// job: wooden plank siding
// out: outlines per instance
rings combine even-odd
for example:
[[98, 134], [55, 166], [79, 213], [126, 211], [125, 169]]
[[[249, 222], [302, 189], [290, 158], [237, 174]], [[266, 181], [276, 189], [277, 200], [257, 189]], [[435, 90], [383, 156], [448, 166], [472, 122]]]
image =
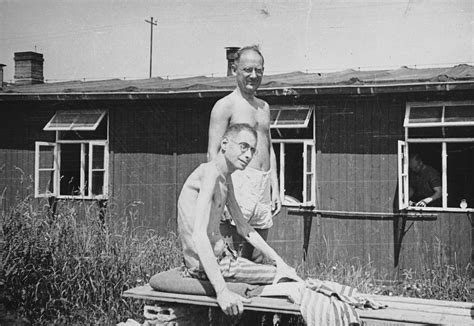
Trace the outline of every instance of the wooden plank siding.
[[[33, 193], [34, 159], [34, 141], [54, 141], [54, 133], [41, 130], [57, 109], [74, 108], [102, 108], [109, 110], [109, 190], [110, 194], [109, 209], [134, 218], [135, 226], [154, 228], [162, 234], [176, 230], [176, 202], [182, 186], [189, 174], [201, 163], [206, 161], [209, 115], [215, 99], [154, 100], [64, 101], [33, 101], [2, 103], [0, 126], [0, 209], [6, 210], [18, 199]], [[352, 212], [377, 212], [392, 213], [397, 211], [397, 141], [404, 139], [403, 121], [406, 101], [447, 100], [465, 100], [474, 98], [472, 94], [429, 96], [417, 93], [408, 98], [402, 94], [388, 96], [348, 97], [306, 97], [298, 101], [315, 106], [316, 140], [316, 209]], [[380, 275], [394, 277], [403, 268], [421, 269], [435, 262], [441, 264], [456, 263], [463, 267], [471, 262], [472, 248], [472, 227], [466, 214], [440, 213], [435, 220], [406, 221], [401, 218], [386, 218], [324, 215], [313, 219], [307, 260], [311, 263], [359, 262], [364, 265], [370, 262]], [[288, 214], [288, 208], [283, 208], [282, 213], [273, 220], [275, 224], [269, 235], [269, 242], [289, 263], [298, 264], [303, 261], [303, 215]], [[289, 99], [274, 97], [267, 100], [275, 103]]]
[[[317, 209], [334, 211], [361, 212], [381, 212], [388, 213], [397, 212], [397, 141], [404, 139], [403, 121], [405, 112], [405, 103], [404, 99], [372, 97], [321, 101], [316, 101], [316, 129]], [[440, 213], [437, 220], [403, 221], [399, 218], [393, 219], [366, 217], [341, 217], [321, 216], [312, 226], [308, 255], [309, 262], [333, 263], [337, 261], [350, 262], [371, 263], [381, 276], [396, 277], [397, 273], [404, 268], [421, 269], [436, 263], [441, 264], [457, 264], [464, 267], [471, 262], [471, 239], [472, 227], [466, 214]], [[296, 242], [287, 242], [290, 246], [299, 245], [292, 250], [293, 256], [302, 257], [302, 247]], [[287, 214], [285, 210], [277, 219], [295, 219], [303, 220], [302, 216]], [[407, 232], [402, 238], [400, 247], [395, 243], [398, 236], [396, 229], [403, 227], [400, 232]]]
[[127, 210], [126, 214], [136, 214], [139, 218], [138, 225], [157, 229], [161, 235], [171, 231], [176, 232], [176, 204], [182, 185], [189, 174], [199, 164], [206, 160], [205, 151], [207, 147], [207, 124], [208, 116], [188, 105], [176, 105], [162, 106], [158, 103], [149, 102], [133, 103], [133, 108], [126, 107], [118, 108], [109, 111], [111, 121], [110, 134], [111, 143], [110, 150], [112, 198]]

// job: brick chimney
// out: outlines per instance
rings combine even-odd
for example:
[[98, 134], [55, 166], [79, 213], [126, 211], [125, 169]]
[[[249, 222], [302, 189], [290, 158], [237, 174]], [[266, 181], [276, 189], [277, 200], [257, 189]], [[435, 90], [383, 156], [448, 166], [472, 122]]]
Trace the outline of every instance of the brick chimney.
[[233, 76], [232, 67], [233, 64], [235, 60], [235, 56], [236, 52], [241, 48], [238, 47], [226, 47], [226, 56], [228, 64], [227, 67], [227, 76]]
[[4, 88], [3, 87], [4, 78], [3, 73], [3, 67], [7, 66], [3, 64], [0, 64], [0, 89]]
[[43, 71], [43, 54], [29, 51], [31, 52], [14, 52], [15, 69], [14, 78], [14, 83], [20, 85], [36, 84], [44, 82]]

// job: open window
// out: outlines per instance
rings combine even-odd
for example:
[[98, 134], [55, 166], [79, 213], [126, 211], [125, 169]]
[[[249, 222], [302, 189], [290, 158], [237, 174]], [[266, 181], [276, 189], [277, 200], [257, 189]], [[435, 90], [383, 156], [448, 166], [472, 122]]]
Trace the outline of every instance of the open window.
[[56, 143], [36, 142], [35, 161], [35, 197], [47, 197], [52, 196], [60, 198], [103, 199], [108, 197], [108, 128], [106, 116], [106, 112], [102, 110], [79, 110], [69, 111], [63, 110], [56, 113], [43, 129], [56, 132]]
[[106, 112], [102, 110], [60, 110], [56, 112], [56, 113], [46, 125], [43, 129], [47, 131], [70, 130], [79, 130], [92, 131], [96, 130], [98, 126], [104, 117]]
[[316, 181], [315, 170], [314, 122], [312, 118], [313, 107], [306, 105], [297, 105], [293, 106], [285, 105], [272, 105], [271, 110], [271, 116], [272, 142], [276, 157], [280, 187], [280, 194], [284, 205], [289, 206], [315, 206], [315, 185]]
[[[426, 103], [407, 103], [404, 125], [405, 129], [406, 145], [399, 145], [399, 209], [408, 209], [446, 211], [474, 211], [474, 102], [428, 102]], [[407, 197], [407, 188], [413, 197], [413, 190], [421, 174], [409, 169], [407, 179], [406, 175], [407, 155], [409, 160], [416, 156], [420, 158], [424, 166], [428, 166], [439, 175], [441, 190], [441, 197], [438, 201], [434, 201], [425, 207], [416, 207], [412, 205], [406, 205], [408, 199], [416, 203], [419, 198], [411, 198]]]
[[278, 105], [272, 106], [270, 111], [271, 115], [271, 128], [307, 128], [313, 109], [311, 106], [305, 105], [294, 106]]

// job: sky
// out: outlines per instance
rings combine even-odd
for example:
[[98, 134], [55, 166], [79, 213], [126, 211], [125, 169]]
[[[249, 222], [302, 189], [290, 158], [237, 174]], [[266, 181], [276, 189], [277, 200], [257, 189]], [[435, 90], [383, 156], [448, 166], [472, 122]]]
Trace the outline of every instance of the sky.
[[47, 82], [120, 78], [132, 79], [148, 78], [150, 58], [150, 24], [145, 22], [152, 17], [157, 23], [153, 30], [153, 77], [178, 78], [201, 75], [222, 76], [226, 74], [225, 47], [258, 44], [265, 58], [265, 74], [274, 74], [296, 71], [311, 72], [325, 72], [349, 69], [373, 70], [382, 69], [395, 69], [403, 66], [424, 68], [429, 67], [452, 66], [462, 63], [474, 64], [474, 0], [383, 0], [375, 1], [353, 0], [273, 1], [213, 0], [40, 0], [0, 0], [0, 63], [4, 65], [4, 81], [12, 81], [14, 73], [14, 52], [35, 51], [44, 54], [44, 77]]

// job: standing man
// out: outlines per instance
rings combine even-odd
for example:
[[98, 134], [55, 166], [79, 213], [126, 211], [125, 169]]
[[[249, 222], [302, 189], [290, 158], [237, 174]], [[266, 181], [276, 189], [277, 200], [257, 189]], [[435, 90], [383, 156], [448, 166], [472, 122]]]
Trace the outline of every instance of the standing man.
[[[247, 123], [256, 129], [258, 136], [257, 148], [253, 159], [245, 170], [239, 170], [233, 173], [232, 177], [236, 198], [244, 217], [263, 239], [267, 239], [269, 229], [273, 224], [273, 217], [281, 211], [281, 202], [278, 184], [276, 158], [271, 142], [270, 125], [270, 111], [268, 103], [256, 97], [255, 94], [262, 81], [264, 66], [264, 59], [257, 46], [246, 46], [236, 52], [234, 64], [232, 68], [236, 76], [237, 87], [232, 93], [219, 100], [214, 106], [211, 113], [209, 130], [208, 155], [209, 161], [215, 158], [220, 148], [220, 143], [225, 131], [230, 124]], [[261, 257], [248, 242], [245, 242], [242, 251], [242, 257], [259, 262]]]

